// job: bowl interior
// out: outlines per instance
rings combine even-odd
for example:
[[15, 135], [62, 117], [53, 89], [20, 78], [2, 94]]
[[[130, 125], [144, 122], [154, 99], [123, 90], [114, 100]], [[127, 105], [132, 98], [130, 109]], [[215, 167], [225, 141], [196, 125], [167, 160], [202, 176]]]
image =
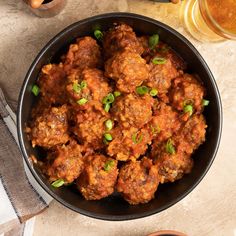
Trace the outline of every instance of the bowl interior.
[[[18, 131], [21, 147], [25, 158], [34, 176], [44, 189], [53, 197], [66, 206], [78, 212], [92, 217], [109, 220], [124, 220], [137, 218], [153, 214], [162, 211], [177, 202], [185, 196], [198, 184], [209, 168], [214, 158], [217, 151], [221, 132], [221, 106], [219, 94], [214, 80], [210, 71], [202, 58], [193, 46], [182, 36], [172, 29], [165, 25], [149, 18], [133, 14], [125, 13], [112, 13], [93, 17], [76, 23], [70, 26], [52, 39], [36, 58], [28, 72], [19, 98], [18, 121]], [[132, 206], [127, 203], [117, 194], [99, 201], [87, 201], [76, 191], [72, 188], [66, 188], [62, 187], [57, 189], [52, 188], [46, 179], [42, 176], [37, 168], [32, 165], [28, 158], [31, 154], [40, 155], [40, 150], [32, 148], [24, 132], [25, 126], [29, 118], [32, 105], [35, 101], [35, 97], [31, 94], [31, 88], [38, 76], [42, 66], [50, 62], [58, 62], [62, 54], [68, 49], [68, 45], [73, 42], [76, 38], [87, 35], [91, 35], [97, 26], [106, 31], [115, 22], [124, 22], [132, 26], [137, 34], [146, 34], [151, 35], [158, 32], [160, 39], [171, 46], [187, 63], [189, 72], [198, 74], [203, 82], [207, 90], [207, 99], [211, 101], [204, 113], [208, 125], [206, 137], [206, 142], [195, 152], [193, 156], [195, 164], [191, 174], [186, 175], [180, 180], [173, 183], [166, 184], [159, 186], [155, 198], [147, 204]]]

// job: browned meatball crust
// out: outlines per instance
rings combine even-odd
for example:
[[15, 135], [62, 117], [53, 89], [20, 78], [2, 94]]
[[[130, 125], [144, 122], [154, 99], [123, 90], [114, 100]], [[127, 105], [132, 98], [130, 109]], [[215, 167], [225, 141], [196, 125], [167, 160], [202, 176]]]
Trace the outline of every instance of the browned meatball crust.
[[141, 85], [143, 81], [148, 79], [149, 75], [149, 68], [144, 59], [138, 54], [137, 53], [126, 50], [117, 53], [105, 63], [105, 72], [106, 76], [111, 78], [115, 80], [117, 88], [122, 92], [129, 93], [133, 92], [137, 86]]
[[141, 161], [129, 162], [125, 164], [121, 167], [118, 179], [117, 186], [117, 190], [122, 193], [125, 200], [132, 204], [137, 204], [149, 202], [150, 200], [154, 198], [154, 194], [157, 189], [159, 182], [158, 172], [156, 167], [153, 165], [151, 160], [144, 157]]
[[112, 56], [118, 52], [124, 49], [127, 49], [141, 55], [143, 51], [143, 47], [142, 46], [139, 42], [135, 34], [135, 33], [131, 27], [125, 24], [121, 24], [116, 26], [110, 30], [106, 33], [103, 42], [103, 46], [105, 54], [105, 57], [108, 58]]
[[203, 86], [193, 75], [185, 74], [184, 73], [183, 77], [176, 78], [173, 82], [172, 87], [170, 91], [170, 97], [171, 105], [178, 110], [182, 111], [184, 108], [184, 106], [189, 104], [193, 106], [194, 110], [197, 112], [201, 112], [203, 107], [202, 104], [203, 97], [205, 93], [204, 87]]
[[81, 99], [85, 98], [88, 102], [86, 103], [90, 103], [90, 101], [97, 101], [102, 102], [102, 99], [112, 90], [108, 83], [108, 81], [104, 76], [102, 71], [94, 68], [95, 69], [85, 69], [81, 74], [77, 71], [79, 70], [74, 70], [73, 73], [68, 76], [69, 83], [68, 84], [66, 88], [70, 99], [69, 100], [72, 104], [77, 102]]
[[32, 122], [32, 126], [29, 133], [32, 144], [33, 147], [38, 146], [40, 146], [46, 148], [50, 148], [56, 145], [63, 144], [65, 144], [69, 139], [68, 130], [68, 126], [67, 113], [68, 109], [66, 105], [64, 105], [60, 107], [54, 107], [45, 109], [41, 115], [37, 116], [37, 118]]
[[115, 120], [117, 120], [122, 127], [128, 128], [132, 126], [139, 128], [140, 128], [150, 121], [150, 120], [152, 116], [152, 108], [154, 101], [152, 97], [150, 95], [138, 96], [134, 94], [128, 94], [118, 98], [114, 104], [111, 110]]
[[172, 135], [178, 131], [181, 125], [180, 116], [177, 112], [173, 110], [171, 106], [169, 106], [162, 102], [161, 102], [156, 105], [154, 109], [154, 114], [151, 120], [148, 124], [148, 125], [152, 132], [155, 138], [158, 142], [161, 142], [167, 139], [172, 136]]
[[76, 141], [71, 139], [69, 144], [60, 146], [57, 146], [53, 152], [49, 153], [49, 155], [47, 158], [49, 162], [49, 164], [47, 167], [46, 173], [49, 177], [49, 181], [54, 181], [58, 179], [63, 179], [66, 183], [70, 183], [74, 181], [79, 176], [83, 169], [84, 165], [84, 158], [83, 158], [81, 153], [84, 149], [79, 145], [78, 145]]
[[118, 174], [117, 161], [114, 160], [103, 155], [96, 154], [90, 156], [86, 158], [85, 166], [84, 170], [80, 176], [77, 181], [77, 186], [79, 190], [82, 194], [87, 200], [97, 200], [101, 199], [110, 195], [114, 192], [114, 189]]
[[64, 70], [63, 69], [63, 65], [61, 64], [58, 65], [54, 64], [48, 64], [43, 67], [42, 70], [38, 83], [39, 85], [42, 98], [48, 105], [53, 104], [64, 104], [66, 100], [65, 86], [66, 80], [66, 74]]
[[120, 161], [134, 160], [144, 154], [148, 147], [148, 144], [151, 144], [152, 136], [148, 128], [144, 127], [142, 129], [138, 129], [133, 127], [128, 128], [130, 129], [126, 129], [119, 127], [118, 127], [109, 132], [112, 134], [113, 140], [109, 143], [107, 147], [107, 154], [115, 158]]
[[78, 69], [80, 71], [87, 68], [92, 68], [101, 67], [102, 63], [102, 60], [100, 48], [96, 41], [92, 38], [88, 36], [80, 38], [78, 38], [75, 44], [71, 44], [69, 50], [65, 56], [64, 61], [64, 68], [68, 75], [69, 73], [70, 75], [70, 70], [74, 68]]
[[103, 138], [103, 136], [106, 131], [105, 122], [109, 117], [109, 113], [106, 113], [100, 105], [94, 104], [93, 106], [87, 107], [89, 109], [83, 110], [77, 110], [76, 105], [71, 109], [73, 109], [72, 114], [72, 119], [74, 123], [74, 127], [72, 129], [73, 133], [77, 136], [78, 140], [82, 143], [87, 147], [95, 149], [95, 150], [100, 149], [104, 147]]

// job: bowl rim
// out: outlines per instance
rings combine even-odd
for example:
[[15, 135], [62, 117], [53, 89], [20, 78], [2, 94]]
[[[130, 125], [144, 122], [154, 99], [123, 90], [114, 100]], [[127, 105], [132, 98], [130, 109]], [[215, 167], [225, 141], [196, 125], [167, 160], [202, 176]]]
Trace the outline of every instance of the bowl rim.
[[[51, 197], [59, 202], [63, 205], [72, 210], [83, 215], [98, 219], [112, 221], [119, 221], [136, 219], [146, 217], [160, 212], [172, 206], [187, 196], [202, 180], [208, 171], [212, 164], [217, 154], [220, 142], [222, 131], [222, 124], [223, 120], [222, 105], [219, 91], [214, 77], [207, 64], [201, 55], [189, 40], [175, 30], [169, 26], [163, 23], [151, 18], [141, 15], [133, 13], [117, 12], [112, 12], [93, 16], [88, 18], [83, 19], [72, 24], [68, 26], [57, 34], [43, 47], [34, 60], [30, 66], [23, 82], [20, 93], [18, 98], [17, 117], [17, 130], [20, 148], [23, 155], [25, 161], [31, 173], [38, 183]], [[80, 24], [91, 22], [101, 19], [108, 18], [114, 18], [112, 17], [121, 18], [125, 18], [129, 17], [133, 19], [136, 19], [144, 21], [166, 29], [170, 34], [174, 34], [179, 39], [190, 48], [199, 60], [207, 72], [215, 93], [217, 98], [216, 100], [219, 113], [219, 120], [218, 122], [219, 130], [217, 135], [216, 144], [212, 157], [204, 172], [203, 172], [198, 180], [186, 191], [181, 195], [172, 201], [157, 209], [152, 210], [140, 213], [136, 213], [128, 215], [112, 215], [96, 213], [89, 211], [81, 209], [72, 205], [65, 201], [50, 189], [40, 178], [32, 166], [29, 159], [23, 140], [23, 129], [21, 125], [22, 121], [22, 107], [24, 95], [30, 78], [35, 68], [35, 66], [38, 62], [43, 54], [64, 34], [72, 30]]]

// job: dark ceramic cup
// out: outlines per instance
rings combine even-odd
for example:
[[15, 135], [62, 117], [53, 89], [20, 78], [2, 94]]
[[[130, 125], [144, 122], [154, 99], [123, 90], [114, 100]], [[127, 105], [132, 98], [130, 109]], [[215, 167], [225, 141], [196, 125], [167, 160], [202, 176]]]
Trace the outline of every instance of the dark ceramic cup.
[[[29, 69], [24, 81], [19, 98], [18, 111], [18, 133], [21, 149], [26, 162], [33, 175], [40, 185], [55, 199], [65, 206], [79, 213], [92, 217], [107, 220], [128, 220], [148, 216], [163, 211], [178, 202], [192, 191], [202, 179], [205, 175], [213, 162], [219, 146], [222, 126], [222, 112], [220, 96], [217, 87], [216, 83], [211, 72], [203, 58], [190, 42], [180, 34], [168, 26], [155, 20], [139, 15], [128, 13], [110, 13], [96, 16], [82, 20], [71, 25], [57, 35], [41, 50]], [[47, 179], [43, 177], [38, 168], [31, 163], [29, 156], [33, 154], [40, 157], [40, 149], [33, 149], [24, 131], [26, 124], [29, 119], [31, 107], [35, 101], [35, 97], [31, 94], [31, 89], [38, 77], [42, 66], [50, 62], [59, 62], [61, 55], [68, 49], [68, 45], [74, 42], [77, 37], [88, 35], [93, 35], [94, 28], [99, 27], [103, 30], [107, 30], [115, 22], [124, 22], [132, 26], [137, 34], [146, 34], [151, 35], [155, 33], [159, 34], [161, 40], [170, 45], [188, 64], [188, 70], [192, 73], [197, 73], [200, 77], [207, 91], [207, 98], [211, 102], [204, 112], [208, 126], [206, 136], [206, 142], [195, 152], [193, 156], [195, 164], [191, 173], [184, 176], [181, 180], [171, 183], [160, 185], [153, 200], [146, 204], [137, 205], [133, 206], [124, 201], [118, 193], [99, 201], [87, 201], [76, 191], [72, 188], [67, 187], [63, 187], [55, 189], [49, 183]]]

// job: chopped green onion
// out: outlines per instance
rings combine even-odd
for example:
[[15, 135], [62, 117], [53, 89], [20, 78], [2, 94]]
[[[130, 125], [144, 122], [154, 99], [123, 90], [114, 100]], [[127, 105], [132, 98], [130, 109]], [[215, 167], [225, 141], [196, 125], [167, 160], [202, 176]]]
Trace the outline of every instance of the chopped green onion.
[[78, 83], [74, 82], [76, 83], [73, 83], [73, 91], [77, 93], [80, 93], [81, 89]]
[[191, 99], [186, 99], [188, 100], [185, 100], [183, 104], [185, 105], [183, 106], [189, 105], [193, 105], [194, 103], [195, 102]]
[[166, 144], [166, 151], [170, 154], [175, 154], [175, 146], [174, 148], [173, 143], [171, 139], [168, 139], [167, 143]]
[[62, 186], [63, 184], [64, 186], [64, 182], [65, 183], [63, 179], [59, 179], [55, 181], [51, 184], [52, 186], [57, 188]]
[[104, 105], [104, 110], [107, 112], [109, 112], [110, 108], [111, 107], [109, 103], [108, 103]]
[[104, 137], [107, 141], [112, 141], [112, 135], [108, 133], [106, 133], [105, 132]]
[[203, 99], [202, 102], [203, 107], [204, 106], [208, 106], [210, 102], [211, 101]]
[[155, 89], [150, 89], [152, 90], [148, 93], [153, 97], [156, 96], [158, 93], [159, 92]]
[[136, 88], [136, 92], [140, 95], [144, 95], [144, 94], [148, 93], [149, 90], [148, 87], [144, 86], [140, 86]]
[[103, 34], [100, 30], [96, 30], [94, 31], [94, 35], [98, 40], [102, 40], [103, 36]]
[[115, 91], [114, 94], [115, 97], [117, 97], [121, 95], [121, 92], [117, 91]]
[[161, 131], [159, 126], [154, 127], [154, 126], [151, 125], [150, 128], [151, 126], [151, 130], [153, 134], [160, 133], [160, 131]]
[[34, 95], [37, 96], [38, 96], [39, 92], [40, 94], [40, 89], [37, 85], [33, 85], [32, 90], [31, 90]]
[[111, 93], [110, 93], [105, 97], [103, 98], [102, 103], [105, 104], [110, 104], [114, 102], [115, 98], [113, 94]]
[[86, 81], [82, 81], [80, 85], [80, 88], [83, 89], [87, 87], [87, 85]]
[[149, 43], [148, 41], [149, 47], [149, 48], [153, 50], [159, 42], [159, 35], [157, 34], [155, 34], [150, 37], [149, 38]]
[[166, 63], [166, 59], [164, 58], [158, 57], [156, 57], [152, 59], [152, 63], [156, 65], [165, 64]]
[[113, 124], [112, 120], [108, 119], [105, 123], [105, 125], [107, 129], [107, 130], [111, 130], [113, 128]]
[[109, 143], [105, 138], [104, 136], [103, 141], [103, 143], [106, 145]]
[[137, 135], [138, 137], [138, 133], [139, 132], [135, 133], [132, 135], [132, 139], [133, 143], [138, 144], [142, 142], [143, 137], [142, 133], [138, 138]]
[[190, 117], [193, 113], [193, 106], [191, 105], [185, 105], [183, 110], [185, 114], [186, 113], [189, 113]]
[[114, 160], [110, 160], [106, 161], [106, 162], [104, 166], [104, 170], [106, 171], [110, 171], [112, 168], [112, 166], [113, 168], [115, 164]]
[[85, 98], [82, 98], [76, 102], [80, 105], [83, 105], [87, 103], [89, 101]]

